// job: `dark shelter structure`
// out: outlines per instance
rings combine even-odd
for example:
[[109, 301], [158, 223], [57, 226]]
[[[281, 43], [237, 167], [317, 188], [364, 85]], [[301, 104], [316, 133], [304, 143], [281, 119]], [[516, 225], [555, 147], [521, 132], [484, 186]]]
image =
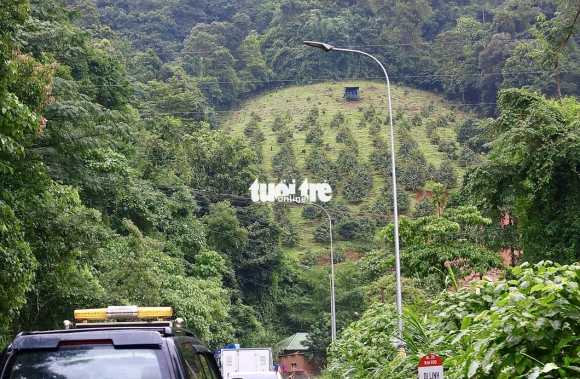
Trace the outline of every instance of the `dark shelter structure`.
[[355, 101], [359, 100], [359, 87], [345, 87], [344, 98], [345, 100], [350, 101]]

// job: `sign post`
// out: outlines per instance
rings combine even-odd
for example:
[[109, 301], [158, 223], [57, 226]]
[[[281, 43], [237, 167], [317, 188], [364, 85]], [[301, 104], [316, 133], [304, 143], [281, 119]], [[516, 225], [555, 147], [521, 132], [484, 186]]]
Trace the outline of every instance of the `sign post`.
[[419, 379], [443, 379], [443, 363], [439, 356], [433, 354], [429, 354], [422, 357], [419, 363], [418, 368]]

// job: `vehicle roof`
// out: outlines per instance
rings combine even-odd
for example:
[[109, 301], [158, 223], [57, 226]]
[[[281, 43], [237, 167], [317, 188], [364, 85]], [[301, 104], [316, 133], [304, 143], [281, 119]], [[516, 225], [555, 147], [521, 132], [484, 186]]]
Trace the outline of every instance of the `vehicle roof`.
[[101, 326], [89, 328], [26, 332], [22, 332], [16, 336], [9, 348], [15, 350], [57, 348], [61, 342], [80, 341], [85, 341], [110, 340], [114, 346], [126, 347], [133, 346], [145, 347], [143, 346], [157, 347], [161, 345], [163, 338], [170, 337], [189, 337], [200, 351], [210, 351], [192, 332], [185, 329], [174, 327], [128, 326], [115, 326], [114, 323], [108, 323], [112, 326]]

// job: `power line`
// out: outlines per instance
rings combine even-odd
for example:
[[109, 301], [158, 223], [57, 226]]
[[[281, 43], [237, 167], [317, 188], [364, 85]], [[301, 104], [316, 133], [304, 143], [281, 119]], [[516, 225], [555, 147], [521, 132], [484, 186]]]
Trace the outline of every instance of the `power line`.
[[[290, 79], [247, 80], [227, 81], [213, 80], [215, 81], [198, 81], [197, 85], [210, 84], [225, 84], [248, 83], [294, 83], [307, 84], [307, 82], [327, 82], [333, 80], [339, 80], [343, 81], [348, 80], [384, 80], [384, 77], [356, 77], [334, 78], [305, 78], [300, 80]], [[539, 71], [534, 71], [497, 72], [485, 73], [465, 73], [460, 75], [446, 74], [435, 74], [413, 75], [403, 74], [405, 75], [389, 75], [390, 79], [421, 78], [444, 78], [470, 76], [474, 77], [502, 75], [503, 76], [520, 75], [524, 74], [528, 75], [541, 74], [551, 74], [553, 71]], [[78, 87], [132, 87], [147, 84], [138, 82], [139, 83], [119, 84], [88, 84], [84, 83]]]
[[[336, 47], [365, 50], [372, 48], [406, 47], [442, 46], [440, 45], [449, 46], [465, 46], [465, 45], [492, 41], [490, 39], [481, 38], [483, 39], [478, 39], [458, 41], [442, 41], [436, 39], [432, 41], [423, 41], [407, 43], [374, 44], [360, 45], [347, 45], [343, 46], [336, 45]], [[214, 50], [188, 50], [185, 48], [180, 51], [170, 52], [154, 52], [158, 56], [192, 55], [210, 55], [216, 51]], [[536, 38], [517, 38], [510, 36], [507, 38], [500, 38], [499, 40], [504, 41], [523, 42], [521, 43], [540, 41]], [[256, 50], [250, 49], [245, 49], [237, 48], [233, 52], [253, 52]], [[260, 50], [263, 55], [271, 48], [267, 47]], [[298, 43], [294, 46], [297, 48], [301, 47], [301, 43]], [[227, 52], [232, 53], [232, 51], [222, 46]], [[580, 39], [580, 37], [571, 37], [571, 39]]]

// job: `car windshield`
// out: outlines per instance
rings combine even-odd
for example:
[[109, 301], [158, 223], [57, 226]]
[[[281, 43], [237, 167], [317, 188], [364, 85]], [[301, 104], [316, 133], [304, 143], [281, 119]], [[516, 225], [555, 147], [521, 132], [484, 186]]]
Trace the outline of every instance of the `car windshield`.
[[16, 356], [11, 370], [10, 379], [130, 379], [160, 379], [169, 376], [167, 365], [161, 349], [140, 349], [136, 348], [126, 349], [116, 349], [111, 345], [83, 345], [79, 346], [67, 346], [55, 351], [29, 351], [21, 353]]

